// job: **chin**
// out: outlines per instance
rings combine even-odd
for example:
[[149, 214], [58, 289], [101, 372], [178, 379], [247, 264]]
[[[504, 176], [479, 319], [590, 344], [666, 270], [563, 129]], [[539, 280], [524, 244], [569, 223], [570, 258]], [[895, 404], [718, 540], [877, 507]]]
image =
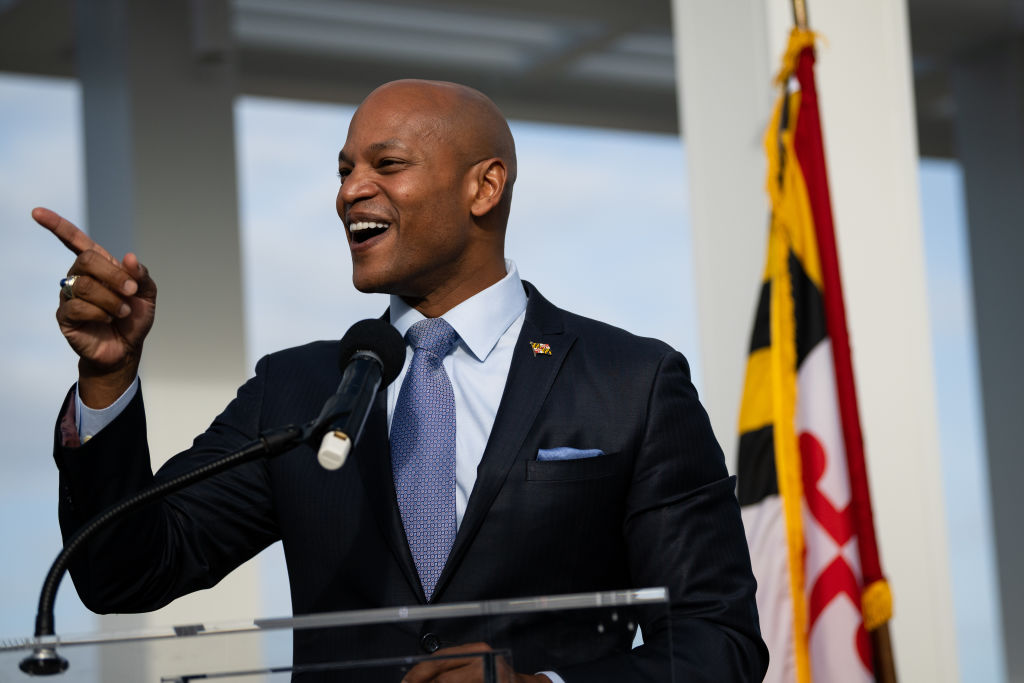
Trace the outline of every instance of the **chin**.
[[356, 290], [360, 292], [369, 294], [374, 293], [388, 293], [379, 283], [366, 279], [358, 279], [353, 276], [353, 284]]
[[390, 294], [394, 293], [395, 287], [394, 283], [388, 278], [378, 273], [370, 273], [362, 272], [358, 269], [354, 269], [352, 279], [353, 285], [355, 289], [362, 293], [379, 293]]

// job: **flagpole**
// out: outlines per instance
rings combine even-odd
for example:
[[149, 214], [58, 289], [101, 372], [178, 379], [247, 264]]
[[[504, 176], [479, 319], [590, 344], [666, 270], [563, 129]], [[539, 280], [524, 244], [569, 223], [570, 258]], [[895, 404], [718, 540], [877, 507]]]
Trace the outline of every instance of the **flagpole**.
[[792, 0], [792, 7], [795, 26], [802, 30], [806, 30], [808, 27], [807, 10], [805, 0]]
[[[874, 658], [874, 671], [876, 683], [897, 683], [894, 656], [888, 622], [886, 618], [869, 631]], [[791, 0], [794, 22], [797, 29], [804, 31], [809, 30], [807, 14], [806, 0]], [[827, 267], [823, 261], [823, 270], [830, 271], [828, 279], [833, 281], [837, 287], [837, 291], [841, 291], [834, 242], [832, 242], [829, 260], [832, 266]], [[840, 334], [833, 335], [833, 344], [848, 345], [848, 333], [845, 322], [845, 312], [841, 317]], [[852, 387], [852, 368], [847, 363], [842, 369], [850, 379], [850, 396], [844, 397], [851, 401], [856, 414], [856, 399]], [[869, 499], [861, 503], [867, 506], [867, 516], [871, 525], [870, 504]], [[859, 420], [855, 420], [858, 434], [857, 442], [861, 442], [859, 434]], [[874, 544], [873, 529], [871, 529], [872, 545]], [[840, 308], [842, 298], [839, 293]], [[865, 530], [858, 530], [859, 535]], [[848, 453], [848, 458], [854, 454]], [[864, 453], [860, 450], [861, 458]]]
[[894, 656], [890, 635], [888, 622], [884, 622], [870, 633], [872, 640], [876, 679], [877, 683], [897, 683]]

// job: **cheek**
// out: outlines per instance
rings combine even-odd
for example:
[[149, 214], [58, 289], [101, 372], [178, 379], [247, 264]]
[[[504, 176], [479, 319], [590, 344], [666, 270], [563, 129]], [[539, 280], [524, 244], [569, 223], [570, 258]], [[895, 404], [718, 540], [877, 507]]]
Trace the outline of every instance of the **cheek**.
[[430, 260], [451, 256], [451, 252], [462, 240], [469, 217], [468, 209], [459, 193], [454, 189], [458, 181], [454, 178], [445, 179], [433, 178], [428, 182], [413, 182], [415, 178], [409, 182], [395, 183], [388, 187], [385, 192], [398, 215], [401, 227], [402, 248]]

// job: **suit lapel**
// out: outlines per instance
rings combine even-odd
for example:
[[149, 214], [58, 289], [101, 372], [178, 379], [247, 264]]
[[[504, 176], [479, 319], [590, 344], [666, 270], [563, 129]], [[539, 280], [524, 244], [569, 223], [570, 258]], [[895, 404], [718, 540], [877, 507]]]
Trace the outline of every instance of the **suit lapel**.
[[393, 480], [387, 424], [387, 391], [382, 389], [378, 392], [360, 443], [364, 445], [355, 449], [356, 457], [365, 486], [367, 498], [381, 531], [412, 589], [420, 597], [421, 603], [425, 600], [417, 571], [406, 538], [398, 506]]
[[[529, 284], [525, 282], [529, 298], [526, 317], [517, 342], [501, 402], [478, 471], [478, 475], [453, 547], [434, 593], [441, 592], [465, 553], [507, 476], [552, 386], [557, 373], [576, 338], [574, 333], [564, 331], [560, 311], [548, 302]], [[531, 342], [550, 345], [550, 355], [534, 353]]]

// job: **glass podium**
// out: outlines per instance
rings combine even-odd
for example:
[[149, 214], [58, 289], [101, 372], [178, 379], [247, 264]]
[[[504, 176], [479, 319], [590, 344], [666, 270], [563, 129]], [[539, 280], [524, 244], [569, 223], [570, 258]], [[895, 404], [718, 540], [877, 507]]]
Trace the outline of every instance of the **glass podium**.
[[460, 646], [455, 654], [444, 654], [443, 661], [480, 667], [485, 681], [498, 681], [502, 667], [531, 674], [568, 664], [570, 655], [579, 664], [579, 652], [606, 653], [628, 649], [640, 624], [656, 624], [665, 648], [650, 644], [643, 660], [642, 680], [671, 681], [671, 658], [664, 654], [670, 641], [667, 591], [662, 588], [448, 604], [370, 609], [225, 623], [199, 623], [132, 631], [0, 641], [0, 682], [31, 680], [18, 665], [38, 647], [52, 648], [70, 664], [65, 672], [49, 677], [57, 683], [102, 683], [115, 682], [191, 683], [199, 680], [237, 683], [399, 682], [413, 666], [438, 666], [438, 649]]

